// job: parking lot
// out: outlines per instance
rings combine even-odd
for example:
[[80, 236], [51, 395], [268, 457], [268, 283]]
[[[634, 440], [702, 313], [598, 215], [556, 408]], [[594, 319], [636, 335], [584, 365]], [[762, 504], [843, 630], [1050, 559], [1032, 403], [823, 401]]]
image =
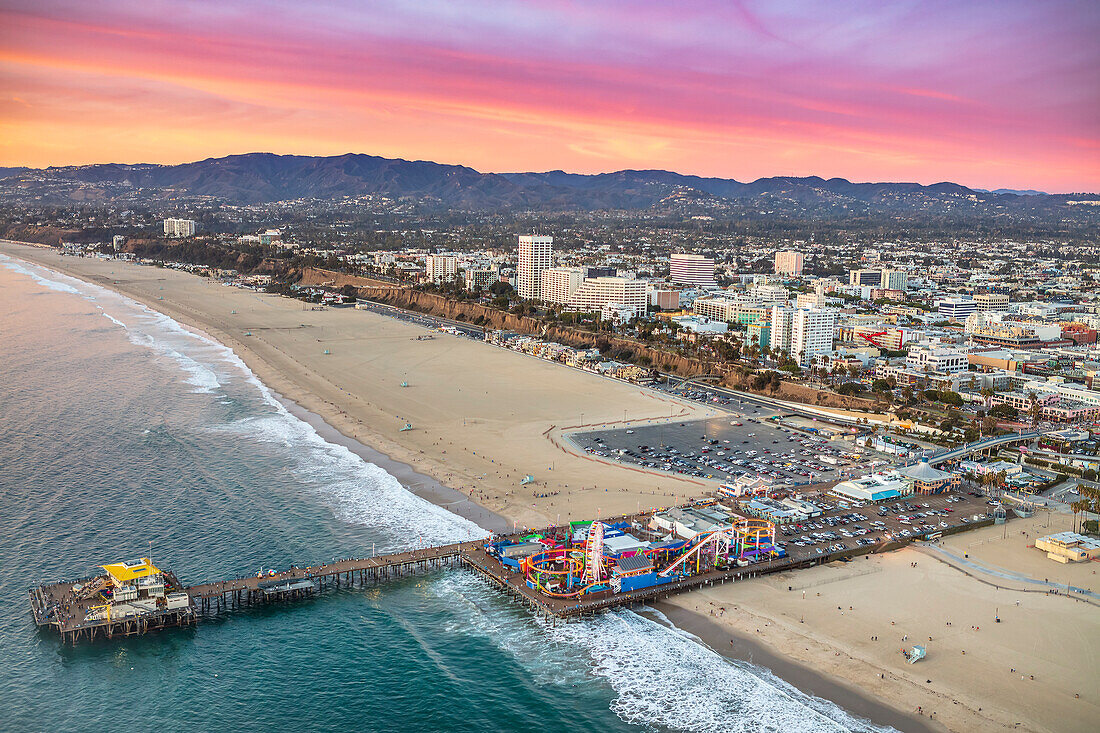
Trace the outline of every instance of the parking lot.
[[996, 503], [983, 496], [974, 496], [962, 491], [944, 495], [914, 496], [875, 504], [855, 501], [843, 501], [831, 496], [810, 497], [809, 501], [822, 509], [822, 515], [801, 521], [782, 524], [777, 526], [777, 541], [785, 547], [789, 556], [795, 559], [812, 559], [886, 542], [926, 539], [940, 532], [990, 519]]
[[872, 463], [852, 452], [856, 447], [850, 442], [830, 441], [768, 422], [765, 418], [775, 414], [766, 408], [746, 405], [742, 411], [731, 411], [728, 416], [703, 420], [569, 434], [570, 440], [591, 455], [652, 469], [725, 482], [745, 475], [769, 477], [780, 488], [833, 481], [887, 466], [887, 461], [877, 459]]

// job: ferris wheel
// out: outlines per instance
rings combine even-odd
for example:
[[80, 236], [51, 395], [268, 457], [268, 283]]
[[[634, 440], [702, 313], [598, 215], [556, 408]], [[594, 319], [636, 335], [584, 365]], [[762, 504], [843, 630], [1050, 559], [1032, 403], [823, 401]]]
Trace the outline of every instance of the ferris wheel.
[[584, 575], [584, 582], [589, 583], [597, 583], [604, 580], [603, 555], [604, 545], [604, 531], [603, 524], [598, 521], [592, 523], [588, 535], [586, 546], [586, 561]]

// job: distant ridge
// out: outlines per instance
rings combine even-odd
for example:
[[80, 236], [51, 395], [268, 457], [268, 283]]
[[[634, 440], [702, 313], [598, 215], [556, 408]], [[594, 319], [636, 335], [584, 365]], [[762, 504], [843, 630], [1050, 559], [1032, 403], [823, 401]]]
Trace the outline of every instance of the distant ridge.
[[701, 177], [660, 170], [626, 170], [597, 174], [573, 174], [558, 170], [545, 172], [483, 173], [466, 166], [353, 154], [325, 157], [249, 153], [174, 165], [140, 164], [102, 164], [41, 169], [0, 169], [0, 177], [19, 178], [19, 187], [5, 186], [5, 193], [66, 197], [65, 182], [82, 188], [81, 196], [107, 200], [139, 188], [151, 195], [210, 197], [241, 205], [298, 199], [336, 199], [373, 194], [414, 201], [420, 205], [469, 210], [556, 210], [659, 209], [697, 212], [752, 207], [768, 211], [841, 215], [868, 213], [951, 211], [958, 208], [1031, 206], [1050, 195], [1039, 192], [981, 191], [948, 182], [926, 185], [890, 182], [854, 183], [842, 178], [772, 176], [745, 183], [733, 179]]

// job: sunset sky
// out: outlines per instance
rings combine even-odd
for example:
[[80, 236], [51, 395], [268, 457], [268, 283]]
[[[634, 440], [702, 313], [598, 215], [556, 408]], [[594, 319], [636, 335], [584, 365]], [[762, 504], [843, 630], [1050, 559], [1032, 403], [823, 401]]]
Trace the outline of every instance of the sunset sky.
[[976, 187], [1100, 191], [1100, 2], [1027, 1], [864, 2], [608, 1], [418, 0], [414, 2], [211, 2], [0, 0], [0, 164], [41, 166], [102, 162], [179, 162], [252, 151], [324, 155], [352, 152], [465, 164], [484, 171], [551, 170], [599, 172], [628, 168], [658, 168], [745, 180], [774, 175], [842, 176], [853, 180], [954, 181]]

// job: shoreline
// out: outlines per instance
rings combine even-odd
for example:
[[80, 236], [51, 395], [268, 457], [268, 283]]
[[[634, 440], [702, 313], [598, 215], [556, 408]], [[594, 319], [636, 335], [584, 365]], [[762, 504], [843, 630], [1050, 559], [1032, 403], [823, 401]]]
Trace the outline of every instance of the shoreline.
[[[473, 483], [471, 488], [484, 486], [475, 474], [485, 469], [489, 454], [504, 457], [499, 448], [507, 442], [507, 457], [525, 450], [523, 461], [541, 455], [530, 449], [535, 441], [545, 440], [545, 407], [535, 417], [544, 421], [538, 424], [525, 415], [501, 416], [502, 428], [487, 431], [493, 443], [475, 443], [477, 429], [489, 419], [472, 416], [470, 432], [465, 429], [465, 416], [454, 422], [456, 391], [478, 392], [480, 375], [448, 368], [441, 380], [430, 384], [420, 360], [424, 351], [407, 349], [408, 332], [382, 322], [353, 320], [338, 309], [318, 316], [301, 309], [281, 321], [268, 316], [268, 329], [286, 331], [302, 320], [311, 321], [310, 337], [327, 335], [319, 324], [336, 322], [336, 329], [362, 330], [358, 338], [366, 341], [379, 332], [394, 332], [398, 334], [373, 345], [380, 350], [397, 349], [390, 362], [412, 363], [418, 371], [411, 390], [393, 390], [401, 375], [389, 364], [388, 383], [371, 372], [371, 379], [359, 384], [349, 383], [346, 389], [334, 380], [344, 376], [333, 368], [345, 368], [332, 357], [314, 358], [293, 349], [319, 350], [319, 343], [334, 344], [333, 351], [341, 355], [349, 347], [335, 339], [279, 337], [261, 332], [254, 323], [264, 323], [264, 315], [272, 310], [287, 313], [287, 306], [252, 293], [223, 293], [198, 277], [157, 270], [151, 274], [122, 270], [122, 275], [107, 271], [111, 263], [91, 261], [86, 268], [21, 256], [9, 248], [7, 254], [119, 293], [184, 324], [233, 350], [294, 415], [312, 425], [325, 440], [341, 444], [395, 476], [404, 487], [437, 505], [484, 526], [478, 518], [462, 513], [467, 510], [487, 522], [501, 520], [505, 527], [517, 514], [526, 521], [531, 516], [525, 500], [508, 498], [519, 491], [499, 489], [502, 474], [497, 473], [496, 494], [482, 490], [480, 496], [496, 501], [499, 509], [476, 503], [461, 482]], [[1069, 713], [1062, 721], [1072, 731], [1083, 712], [1073, 700], [1053, 701], [1060, 696], [1049, 683], [1028, 693], [1025, 688], [1009, 690], [1005, 685], [1017, 683], [999, 677], [1011, 666], [1018, 667], [1025, 662], [1034, 668], [1045, 664], [1044, 657], [1022, 647], [1011, 649], [1013, 655], [1029, 654], [1033, 657], [1007, 659], [1001, 647], [986, 642], [977, 648], [992, 656], [1000, 656], [997, 663], [1005, 668], [996, 675], [974, 669], [979, 655], [968, 656], [957, 670], [942, 666], [947, 657], [942, 652], [921, 663], [919, 682], [911, 678], [913, 670], [897, 662], [896, 654], [868, 649], [863, 627], [845, 628], [822, 614], [812, 628], [791, 625], [785, 632], [781, 627], [798, 619], [791, 594], [769, 595], [790, 581], [777, 578], [740, 584], [736, 597], [723, 595], [721, 590], [699, 591], [681, 596], [680, 610], [665, 614], [671, 620], [675, 615], [676, 627], [697, 637], [703, 645], [728, 658], [741, 659], [770, 668], [780, 678], [799, 689], [834, 702], [852, 715], [889, 724], [901, 731], [1000, 730], [1012, 728], [1010, 721], [1044, 720], [1031, 729], [1047, 730], [1053, 715]], [[799, 576], [799, 588], [818, 588], [820, 583], [827, 583], [830, 597], [836, 591], [847, 605], [855, 597], [868, 612], [865, 623], [893, 626], [895, 616], [906, 623], [908, 631], [926, 626], [926, 619], [904, 615], [908, 612], [894, 608], [903, 593], [917, 590], [930, 580], [923, 561], [919, 571], [901, 567], [903, 558], [882, 557], [874, 563], [895, 566], [878, 576], [824, 579], [834, 571], [818, 568]], [[931, 602], [929, 617], [942, 617], [946, 607], [951, 616], [974, 613], [979, 600], [976, 594], [987, 595], [986, 587], [952, 569], [953, 575], [941, 574], [936, 581], [937, 590], [951, 582], [950, 594]], [[644, 502], [657, 501], [658, 491], [609, 496], [592, 485], [566, 486], [558, 500], [565, 503], [567, 511], [592, 515], [591, 507], [633, 501], [640, 493]], [[395, 417], [394, 398], [421, 399], [429, 410], [413, 421], [418, 433], [401, 433], [402, 445], [386, 438], [382, 432]], [[702, 603], [741, 606], [753, 620], [750, 625], [769, 626], [766, 638], [754, 639], [751, 628], [733, 629], [730, 616], [712, 620], [698, 606]], [[478, 359], [475, 343], [452, 345], [449, 339], [435, 339], [433, 348], [448, 346], [448, 353], [463, 351], [466, 359], [472, 351], [480, 371], [515, 368], [503, 359], [515, 358], [510, 351], [494, 349], [505, 357]], [[234, 332], [244, 327], [217, 310], [256, 308], [251, 302], [267, 307], [245, 323], [262, 336], [254, 342], [234, 337]], [[569, 376], [560, 382], [536, 360], [528, 371], [539, 373], [527, 381], [546, 380], [538, 389], [562, 400], [562, 382], [575, 389], [578, 382]], [[1060, 638], [1048, 640], [1052, 652], [1080, 660], [1088, 657], [1088, 645]], [[1040, 623], [1052, 609], [1044, 607], [1053, 600], [1038, 593], [1024, 603], [1034, 623]], [[967, 694], [919, 689], [927, 671], [930, 678], [954, 683], [954, 689]], [[918, 702], [927, 709], [945, 713], [933, 723], [902, 710], [915, 710]], [[452, 422], [441, 419], [429, 426], [430, 415], [450, 409]], [[1048, 572], [1041, 559], [1024, 553], [1021, 557]], [[584, 471], [601, 471], [593, 461], [578, 464]], [[730, 638], [739, 640], [732, 655], [725, 649]], [[623, 475], [617, 479], [637, 485], [637, 476]], [[1041, 668], [1044, 681], [1054, 676], [1053, 668]], [[434, 444], [428, 430], [442, 430]], [[544, 500], [540, 502], [541, 512], [553, 512]], [[910, 603], [928, 599], [916, 592]], [[944, 709], [953, 695], [962, 700]], [[879, 582], [896, 584], [888, 593]], [[160, 283], [161, 289], [169, 299], [155, 297]], [[940, 645], [939, 629], [927, 629], [916, 633], [935, 632]], [[877, 702], [876, 698], [898, 702], [897, 706]], [[668, 488], [645, 484], [668, 495]], [[371, 399], [392, 409], [374, 408]], [[970, 691], [979, 679], [983, 689]], [[977, 641], [964, 646], [974, 651]], [[879, 633], [892, 633], [893, 629], [881, 628]], [[405, 422], [403, 405], [399, 425]], [[737, 656], [743, 649], [750, 657]], [[952, 542], [971, 542], [970, 537]], [[877, 605], [870, 599], [882, 597]], [[937, 701], [935, 707], [929, 706], [929, 700]], [[684, 608], [694, 601], [695, 608]], [[886, 673], [880, 684], [879, 673]], [[1074, 668], [1081, 670], [1082, 660]]]
[[[659, 600], [652, 607], [666, 618], [674, 628], [692, 635], [700, 643], [726, 659], [740, 661], [769, 670], [775, 676], [806, 694], [832, 702], [851, 715], [867, 720], [878, 726], [889, 726], [903, 733], [941, 733], [949, 729], [933, 720], [907, 713], [892, 705], [876, 700], [867, 692], [839, 678], [801, 663], [771, 647], [744, 634], [722, 625], [701, 613]], [[645, 615], [644, 609], [638, 612]]]
[[[738, 638], [748, 653], [733, 654], [714, 641], [729, 633], [700, 614], [658, 602], [656, 607], [674, 627], [689, 634], [699, 643], [727, 659], [736, 659], [767, 668], [777, 677], [803, 692], [830, 701], [849, 714], [891, 726], [905, 733], [936, 733], [944, 729], [916, 725], [918, 721], [889, 706], [878, 703], [835, 680], [786, 658], [777, 650], [768, 649], [750, 640]], [[324, 440], [343, 446], [368, 462], [377, 465], [398, 480], [406, 490], [474, 523], [491, 532], [508, 528], [508, 519], [476, 503], [466, 494], [432, 477], [341, 430], [326, 420], [324, 416], [307, 408], [274, 388], [253, 366], [239, 349], [191, 322], [181, 321], [187, 327], [232, 350], [292, 415], [313, 427]], [[150, 303], [134, 298], [153, 311], [163, 312]], [[134, 297], [128, 293], [115, 290], [125, 297]], [[176, 315], [164, 313], [175, 320]], [[656, 624], [662, 621], [650, 617]]]
[[341, 445], [367, 462], [379, 466], [398, 481], [409, 492], [455, 514], [473, 522], [486, 531], [494, 533], [507, 530], [509, 524], [505, 518], [478, 504], [458, 490], [445, 485], [428, 475], [418, 472], [410, 465], [395, 459], [377, 449], [343, 433], [328, 423], [324, 418], [273, 390], [274, 397], [295, 417], [312, 426], [323, 439], [330, 443]]

